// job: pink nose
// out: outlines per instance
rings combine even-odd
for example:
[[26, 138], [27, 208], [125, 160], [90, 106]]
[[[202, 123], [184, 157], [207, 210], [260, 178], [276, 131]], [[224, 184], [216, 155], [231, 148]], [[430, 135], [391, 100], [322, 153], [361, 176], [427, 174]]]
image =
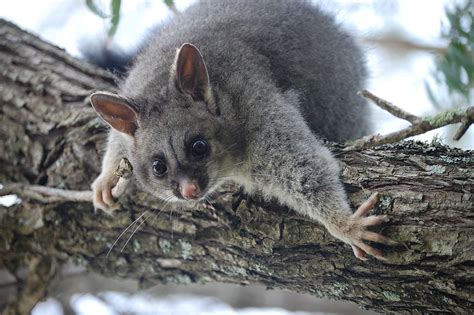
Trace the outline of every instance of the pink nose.
[[186, 199], [198, 199], [200, 194], [200, 189], [198, 184], [196, 180], [184, 180], [180, 181], [180, 191], [182, 196]]

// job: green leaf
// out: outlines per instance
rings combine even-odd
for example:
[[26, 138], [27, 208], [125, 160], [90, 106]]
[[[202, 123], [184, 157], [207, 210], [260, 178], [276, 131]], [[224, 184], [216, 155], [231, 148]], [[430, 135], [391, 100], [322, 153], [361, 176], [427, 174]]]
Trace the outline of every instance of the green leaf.
[[439, 109], [441, 108], [441, 106], [438, 101], [436, 97], [434, 92], [432, 90], [429, 84], [425, 81], [424, 83], [425, 87], [425, 89], [429, 98], [435, 107]]
[[170, 8], [174, 7], [174, 0], [164, 0], [164, 3]]
[[112, 38], [115, 34], [117, 30], [119, 21], [120, 21], [120, 16], [121, 0], [112, 0], [111, 3], [111, 9], [112, 15], [111, 22], [111, 26], [108, 33], [109, 38]]
[[96, 15], [102, 18], [108, 18], [108, 15], [103, 12], [96, 4], [93, 0], [85, 0], [86, 4], [90, 11]]
[[[435, 81], [440, 85], [446, 87], [450, 95], [455, 96], [462, 96], [469, 104], [474, 84], [474, 19], [473, 0], [468, 0], [461, 4], [457, 4], [451, 9], [446, 8], [446, 16], [449, 22], [442, 31], [442, 37], [449, 40], [449, 44], [445, 53], [437, 62], [434, 74]], [[426, 90], [430, 99], [435, 105], [441, 103], [437, 101], [435, 93], [437, 89], [433, 89], [426, 84]]]
[[464, 67], [468, 73], [474, 70], [474, 62], [472, 53], [470, 57], [469, 54], [465, 53], [465, 48], [462, 44], [458, 43], [453, 43], [449, 49], [450, 51], [449, 50], [450, 57], [453, 63], [458, 65]]

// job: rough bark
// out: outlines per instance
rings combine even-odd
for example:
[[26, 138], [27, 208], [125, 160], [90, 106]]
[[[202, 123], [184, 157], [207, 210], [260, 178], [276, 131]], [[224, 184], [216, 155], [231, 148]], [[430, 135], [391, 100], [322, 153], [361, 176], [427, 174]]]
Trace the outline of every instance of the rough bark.
[[[437, 143], [427, 144], [405, 142], [358, 152], [343, 153], [334, 145], [343, 169], [342, 175], [353, 206], [358, 206], [375, 190], [383, 196], [374, 212], [390, 215], [391, 221], [382, 228], [383, 233], [400, 242], [402, 246], [385, 248], [387, 262], [372, 260], [365, 262], [357, 260], [348, 246], [334, 239], [318, 224], [274, 203], [260, 201], [258, 197], [249, 198], [231, 185], [222, 189], [213, 205], [171, 213], [165, 210], [158, 215], [159, 202], [147, 195], [132, 188], [121, 201], [122, 207], [113, 218], [94, 211], [90, 203], [56, 203], [42, 204], [33, 200], [23, 200], [22, 204], [0, 209], [0, 266], [15, 274], [22, 288], [17, 298], [28, 295], [27, 309], [46, 294], [39, 289], [31, 294], [31, 282], [47, 283], [56, 269], [56, 264], [71, 260], [108, 276], [140, 279], [143, 286], [159, 283], [182, 283], [218, 281], [244, 284], [254, 282], [301, 292], [353, 301], [364, 307], [383, 312], [442, 312], [467, 313], [474, 308], [474, 219], [473, 202], [474, 160], [472, 152], [448, 148]], [[0, 183], [22, 182], [71, 189], [87, 189], [100, 168], [100, 157], [107, 130], [90, 108], [87, 97], [93, 89], [114, 90], [112, 76], [72, 57], [9, 23], [0, 21]], [[121, 250], [135, 226], [125, 233], [107, 258], [108, 250], [122, 230], [144, 212], [147, 222], [140, 225], [130, 242]], [[23, 277], [21, 270], [26, 266], [30, 267], [29, 277]], [[17, 305], [8, 311], [22, 312]]]

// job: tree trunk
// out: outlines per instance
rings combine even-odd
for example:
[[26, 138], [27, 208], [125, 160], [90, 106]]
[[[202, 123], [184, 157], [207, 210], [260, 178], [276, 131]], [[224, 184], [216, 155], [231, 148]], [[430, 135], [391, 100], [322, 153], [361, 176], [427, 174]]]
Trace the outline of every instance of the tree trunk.
[[[30, 199], [8, 208], [0, 207], [0, 266], [15, 274], [22, 286], [16, 298], [30, 301], [10, 308], [9, 312], [24, 313], [46, 294], [46, 290], [35, 289], [52, 278], [57, 264], [70, 260], [107, 276], [139, 279], [144, 287], [155, 283], [228, 282], [244, 284], [254, 282], [299, 292], [353, 301], [364, 307], [381, 312], [442, 312], [467, 313], [474, 309], [474, 219], [473, 203], [474, 161], [472, 152], [448, 148], [438, 143], [403, 142], [362, 151], [343, 153], [333, 144], [343, 169], [343, 178], [353, 207], [360, 205], [372, 192], [379, 191], [381, 198], [374, 213], [390, 215], [392, 220], [381, 229], [384, 234], [400, 242], [400, 246], [383, 248], [387, 258], [386, 263], [372, 259], [366, 262], [357, 260], [348, 246], [331, 237], [322, 226], [274, 203], [244, 196], [237, 187], [230, 185], [221, 189], [214, 204], [172, 213], [168, 210], [159, 211], [161, 203], [132, 187], [121, 200], [121, 209], [112, 217], [94, 211], [91, 203], [54, 202], [46, 204]], [[5, 21], [0, 21], [0, 147], [1, 183], [29, 183], [76, 190], [87, 190], [100, 169], [100, 158], [107, 129], [89, 106], [88, 96], [93, 89], [114, 91], [113, 76], [84, 62], [74, 59], [61, 50]], [[107, 252], [122, 231], [141, 214], [145, 214], [121, 238], [107, 257]], [[26, 278], [21, 274], [25, 266], [30, 269]]]

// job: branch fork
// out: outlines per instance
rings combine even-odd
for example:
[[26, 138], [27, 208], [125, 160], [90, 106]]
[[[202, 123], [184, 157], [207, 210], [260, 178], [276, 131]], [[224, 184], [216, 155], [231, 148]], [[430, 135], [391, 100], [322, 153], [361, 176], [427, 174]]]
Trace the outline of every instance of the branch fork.
[[359, 150], [384, 144], [393, 143], [414, 136], [419, 135], [444, 126], [456, 123], [461, 123], [453, 139], [458, 141], [466, 132], [474, 120], [474, 107], [472, 106], [462, 109], [456, 109], [444, 112], [431, 116], [425, 117], [421, 117], [414, 115], [379, 97], [366, 90], [361, 90], [358, 94], [370, 100], [379, 107], [387, 111], [396, 117], [411, 122], [410, 126], [395, 132], [385, 135], [377, 134], [363, 137], [359, 139], [349, 142], [343, 151], [348, 151]]

